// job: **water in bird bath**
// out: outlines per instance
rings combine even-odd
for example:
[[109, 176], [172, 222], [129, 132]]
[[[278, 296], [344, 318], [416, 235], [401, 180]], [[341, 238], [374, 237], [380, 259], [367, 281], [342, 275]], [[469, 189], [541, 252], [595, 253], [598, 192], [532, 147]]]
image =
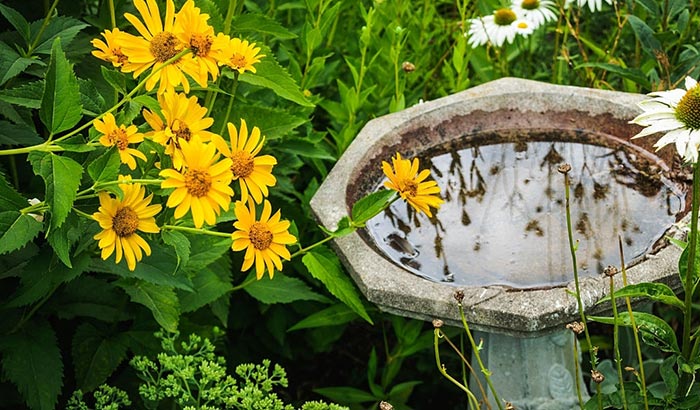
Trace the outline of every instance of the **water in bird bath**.
[[684, 209], [683, 194], [678, 186], [662, 177], [655, 155], [621, 143], [611, 147], [584, 142], [538, 140], [537, 134], [529, 134], [515, 142], [487, 143], [447, 150], [441, 149], [423, 154], [421, 168], [429, 166], [441, 190], [445, 202], [432, 219], [415, 212], [402, 201], [397, 201], [385, 212], [369, 222], [366, 227], [374, 243], [389, 259], [412, 272], [432, 280], [471, 286], [502, 285], [517, 288], [535, 288], [565, 284], [573, 278], [566, 226], [564, 177], [556, 169], [564, 162], [572, 165], [570, 192], [574, 238], [579, 240], [577, 255], [581, 277], [599, 275], [607, 265], [620, 265], [618, 238], [622, 238], [626, 262], [647, 254]]

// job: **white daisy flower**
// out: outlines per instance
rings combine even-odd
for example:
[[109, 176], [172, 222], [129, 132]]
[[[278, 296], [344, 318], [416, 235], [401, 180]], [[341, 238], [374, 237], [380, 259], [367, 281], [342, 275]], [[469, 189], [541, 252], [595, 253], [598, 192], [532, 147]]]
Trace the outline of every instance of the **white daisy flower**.
[[505, 8], [496, 10], [493, 14], [481, 18], [477, 18], [469, 20], [470, 26], [467, 35], [469, 37], [468, 42], [473, 48], [490, 43], [497, 47], [501, 46], [505, 43], [512, 43], [517, 34], [528, 35], [534, 30], [531, 23], [525, 22], [511, 9]]
[[603, 1], [609, 5], [612, 5], [612, 0], [567, 0], [566, 3], [566, 7], [573, 3], [577, 3], [578, 7], [581, 8], [587, 5], [592, 13], [600, 10], [602, 10], [602, 5]]
[[685, 77], [685, 90], [677, 89], [666, 91], [653, 92], [647, 95], [654, 98], [642, 101], [638, 105], [644, 112], [630, 122], [646, 127], [632, 138], [637, 138], [661, 132], [666, 132], [654, 145], [658, 150], [669, 144], [674, 144], [678, 153], [687, 161], [694, 163], [698, 161], [698, 150], [700, 146], [700, 87], [697, 81], [690, 77]]
[[549, 21], [557, 20], [557, 16], [554, 10], [556, 9], [556, 3], [551, 0], [512, 0], [512, 9], [517, 15], [529, 21], [534, 25], [533, 30]]

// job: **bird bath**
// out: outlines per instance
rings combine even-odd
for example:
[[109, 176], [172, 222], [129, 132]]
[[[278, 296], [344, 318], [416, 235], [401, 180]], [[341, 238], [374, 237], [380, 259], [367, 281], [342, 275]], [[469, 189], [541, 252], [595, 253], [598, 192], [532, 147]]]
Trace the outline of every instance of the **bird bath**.
[[332, 230], [358, 199], [381, 186], [383, 179], [380, 164], [398, 152], [404, 157], [421, 157], [421, 168], [430, 168], [446, 202], [432, 219], [414, 212], [402, 201], [395, 202], [387, 211], [368, 222], [366, 229], [335, 240], [336, 251], [366, 298], [387, 312], [425, 320], [438, 318], [457, 325], [461, 319], [452, 293], [461, 288], [466, 319], [484, 342], [483, 358], [502, 397], [522, 409], [565, 409], [577, 407], [574, 376], [573, 337], [564, 330], [566, 324], [578, 318], [576, 299], [566, 291], [575, 289], [565, 225], [563, 176], [556, 171], [561, 162], [571, 164], [572, 217], [577, 238], [581, 294], [587, 312], [609, 291], [609, 279], [600, 273], [606, 265], [619, 265], [618, 237], [623, 238], [629, 282], [663, 282], [677, 289], [676, 268], [680, 251], [662, 239], [685, 213], [686, 191], [676, 176], [679, 167], [670, 148], [655, 154], [652, 139], [629, 140], [640, 128], [627, 122], [636, 116], [641, 95], [548, 84], [513, 78], [505, 78], [370, 121], [346, 150], [310, 203], [320, 223]]

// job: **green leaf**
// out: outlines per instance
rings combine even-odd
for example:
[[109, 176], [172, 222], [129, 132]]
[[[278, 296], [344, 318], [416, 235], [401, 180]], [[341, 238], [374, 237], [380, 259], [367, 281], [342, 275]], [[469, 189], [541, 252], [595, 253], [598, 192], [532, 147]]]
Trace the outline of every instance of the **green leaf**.
[[382, 190], [369, 194], [359, 200], [353, 205], [351, 214], [353, 222], [357, 224], [363, 224], [383, 210], [390, 202], [396, 191], [385, 189]]
[[[55, 16], [50, 19], [48, 26], [44, 28], [39, 41], [34, 49], [34, 53], [47, 54], [52, 54], [54, 42], [59, 39], [61, 43], [68, 46], [79, 32], [88, 25], [74, 18], [62, 16]], [[43, 20], [33, 22], [30, 27], [31, 29], [31, 37], [33, 38], [38, 35], [40, 30], [42, 30], [43, 21]]]
[[148, 308], [159, 325], [169, 332], [176, 332], [178, 327], [179, 315], [179, 302], [177, 296], [171, 287], [163, 286], [154, 284], [140, 280], [126, 279], [120, 279], [117, 283], [130, 297], [133, 302], [138, 303]]
[[237, 33], [258, 33], [266, 35], [271, 35], [282, 40], [297, 38], [297, 35], [290, 31], [275, 20], [265, 15], [256, 13], [246, 13], [238, 16], [233, 20], [232, 27], [234, 27]]
[[323, 246], [319, 246], [303, 256], [302, 261], [312, 275], [323, 283], [332, 294], [344, 303], [369, 323], [373, 323], [366, 311], [355, 287], [352, 281], [344, 274], [337, 256], [330, 250]]
[[259, 301], [266, 304], [285, 303], [289, 303], [299, 300], [306, 300], [317, 301], [326, 303], [331, 302], [325, 297], [315, 292], [307, 285], [302, 280], [286, 276], [278, 272], [271, 280], [263, 279], [253, 282], [244, 288], [245, 291]]
[[74, 214], [69, 214], [65, 223], [58, 228], [51, 230], [47, 236], [49, 243], [54, 250], [59, 259], [68, 267], [72, 267], [70, 256], [71, 247], [75, 244], [84, 232], [84, 219]]
[[230, 262], [227, 257], [222, 257], [221, 259], [210, 266], [199, 271], [192, 277], [194, 291], [188, 292], [178, 291], [181, 308], [182, 313], [194, 311], [204, 306], [217, 300], [221, 297], [233, 290], [230, 274]]
[[102, 75], [106, 82], [110, 85], [117, 91], [122, 94], [127, 94], [127, 78], [126, 74], [120, 72], [114, 69], [109, 68], [105, 66], [100, 66]]
[[107, 379], [122, 362], [126, 357], [128, 339], [121, 333], [113, 334], [97, 328], [89, 323], [82, 323], [76, 330], [73, 337], [72, 352], [77, 387], [86, 392], [92, 391], [107, 380]]
[[[684, 302], [679, 299], [668, 285], [661, 283], [640, 283], [638, 284], [629, 285], [615, 291], [615, 296], [618, 301], [622, 298], [628, 297], [632, 298], [637, 297], [645, 297], [649, 299], [682, 309], [684, 309]], [[608, 302], [612, 299], [608, 296], [596, 302], [598, 304]]]
[[647, 89], [651, 88], [650, 82], [643, 72], [639, 69], [635, 68], [630, 69], [616, 64], [590, 62], [577, 65], [575, 68], [590, 67], [600, 68], [608, 72], [616, 74], [623, 78], [628, 79]]
[[44, 142], [44, 141], [36, 132], [32, 127], [26, 125], [14, 124], [0, 119], [0, 145], [17, 145], [24, 146], [40, 144]]
[[290, 331], [311, 328], [340, 325], [351, 321], [358, 317], [357, 313], [356, 313], [344, 304], [334, 304], [334, 305], [310, 315], [298, 322], [287, 330]]
[[67, 157], [50, 153], [41, 158], [40, 169], [40, 175], [45, 182], [46, 192], [46, 196], [45, 200], [50, 207], [52, 216], [51, 221], [51, 227], [54, 228], [60, 227], [67, 217], [72, 207], [75, 200], [83, 171], [83, 167], [78, 163], [72, 159]]
[[102, 113], [106, 109], [105, 105], [105, 101], [103, 97], [99, 92], [93, 82], [89, 80], [78, 78], [77, 80], [79, 85], [80, 93], [80, 99], [84, 114], [95, 117]]
[[178, 231], [162, 230], [161, 233], [161, 237], [166, 245], [170, 245], [175, 250], [179, 266], [184, 266], [188, 264], [190, 253], [190, 242], [186, 235]]
[[63, 385], [63, 364], [55, 333], [48, 323], [44, 321], [35, 321], [25, 325], [20, 332], [7, 336], [0, 340], [0, 349], [2, 353], [2, 359], [3, 375], [18, 387], [19, 391], [24, 398], [29, 408], [33, 410], [53, 410], [57, 404], [57, 400]]
[[6, 90], [0, 90], [0, 101], [19, 106], [32, 109], [40, 109], [43, 94], [45, 81], [43, 80], [39, 80]]
[[17, 31], [24, 40], [26, 45], [28, 46], [31, 40], [30, 29], [29, 23], [27, 21], [20, 13], [15, 10], [0, 3], [0, 12]]
[[45, 85], [39, 116], [44, 124], [53, 135], [71, 128], [79, 122], [82, 116], [82, 107], [80, 99], [80, 88], [71, 65], [67, 60], [61, 46], [61, 41], [57, 38], [53, 45], [49, 67], [46, 76]]
[[[271, 56], [271, 52], [266, 52], [266, 57], [264, 57], [255, 65], [256, 73], [244, 73], [239, 76], [239, 80], [246, 83], [267, 88], [271, 90], [280, 97], [288, 100], [305, 107], [314, 107], [313, 103], [309, 102], [303, 94], [294, 80], [284, 68]], [[230, 77], [230, 72], [226, 72]]]
[[24, 71], [28, 67], [33, 64], [44, 64], [39, 60], [22, 57], [13, 49], [3, 42], [0, 42], [0, 85], [4, 84], [9, 80], [15, 77]]
[[[633, 312], [635, 323], [639, 330], [644, 341], [648, 344], [667, 352], [680, 353], [675, 333], [668, 323], [662, 319], [652, 314], [641, 312]], [[632, 326], [630, 316], [628, 312], [623, 312], [618, 315], [617, 321], [612, 317], [607, 317], [589, 316], [588, 318], [591, 320], [612, 325], [616, 323], [620, 326]]]
[[660, 42], [655, 36], [653, 31], [645, 22], [635, 15], [628, 15], [627, 18], [635, 34], [643, 49], [651, 55], [655, 56], [657, 52], [662, 52], [663, 48]]
[[100, 156], [89, 164], [87, 168], [88, 173], [92, 180], [95, 182], [113, 181], [117, 179], [121, 163], [117, 148], [115, 146], [108, 149]]
[[308, 118], [290, 114], [289, 110], [275, 108], [268, 106], [258, 106], [250, 104], [242, 104], [234, 108], [236, 114], [231, 118], [245, 118], [247, 123], [258, 127], [263, 135], [269, 140], [278, 138], [288, 135], [292, 130], [309, 121]]
[[82, 275], [66, 284], [51, 300], [47, 306], [61, 319], [85, 318], [89, 317], [105, 322], [116, 322], [126, 320], [130, 318], [128, 314], [122, 307], [127, 301], [127, 296], [111, 282], [86, 275]]
[[[689, 248], [686, 243], [686, 246], [684, 247], [678, 262], [679, 274], [680, 280], [683, 287], [685, 290], [686, 284], [686, 277], [688, 269], [688, 258]], [[693, 287], [697, 280], [700, 275], [700, 258], [696, 257], [694, 263], [694, 276], [691, 285]], [[700, 242], [697, 243], [696, 250], [696, 255], [700, 255]]]
[[313, 391], [328, 398], [333, 401], [345, 404], [361, 403], [381, 400], [381, 397], [376, 397], [370, 393], [356, 388], [341, 386], [339, 387], [329, 387], [313, 389]]
[[17, 192], [11, 184], [7, 180], [5, 176], [0, 171], [0, 211], [15, 210], [20, 210], [30, 205], [25, 198]]
[[8, 253], [17, 249], [21, 248], [33, 239], [42, 230], [43, 224], [29, 215], [23, 214], [18, 211], [5, 211], [0, 213], [0, 254]]
[[191, 271], [195, 271], [203, 268], [209, 265], [218, 259], [230, 249], [232, 240], [227, 238], [223, 238], [206, 235], [199, 235], [196, 240], [190, 242], [191, 246], [190, 257], [185, 269]]
[[311, 142], [298, 139], [288, 139], [274, 148], [279, 151], [295, 154], [307, 158], [312, 158], [323, 159], [331, 161], [335, 161], [336, 159], [333, 153], [324, 145], [311, 143]]

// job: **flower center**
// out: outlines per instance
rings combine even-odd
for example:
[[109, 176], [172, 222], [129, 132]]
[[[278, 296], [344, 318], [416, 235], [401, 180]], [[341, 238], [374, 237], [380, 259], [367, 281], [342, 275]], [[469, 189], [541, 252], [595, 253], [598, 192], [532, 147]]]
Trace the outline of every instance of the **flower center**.
[[137, 230], [139, 223], [139, 218], [137, 213], [129, 207], [125, 207], [118, 210], [112, 221], [112, 228], [118, 237], [126, 237], [131, 235]]
[[522, 29], [527, 29], [528, 27], [528, 26], [527, 22], [523, 21], [522, 21], [517, 24], [517, 28]]
[[700, 130], [700, 85], [696, 85], [696, 86], [687, 91], [685, 95], [681, 99], [678, 104], [675, 111], [676, 118], [680, 121], [687, 127], [694, 130]]
[[188, 191], [188, 193], [195, 197], [202, 197], [208, 194], [212, 184], [210, 175], [206, 172], [204, 172], [197, 170], [189, 169], [185, 176], [185, 185]]
[[168, 32], [160, 32], [154, 36], [150, 42], [150, 50], [157, 62], [164, 63], [179, 53], [179, 42], [173, 34]]
[[190, 130], [187, 126], [187, 125], [182, 122], [177, 123], [178, 129], [173, 130], [175, 135], [178, 140], [180, 139], [184, 139], [184, 140], [189, 142], [192, 136], [192, 134]]
[[521, 4], [521, 8], [525, 10], [534, 10], [538, 9], [540, 5], [540, 1], [538, 0], [523, 0]]
[[211, 46], [213, 42], [211, 36], [198, 34], [193, 34], [190, 40], [190, 48], [194, 56], [207, 56], [210, 50]]
[[268, 248], [272, 242], [273, 234], [266, 223], [256, 222], [250, 227], [249, 232], [249, 238], [255, 249], [260, 250], [264, 250]]
[[402, 186], [403, 184], [403, 186], [400, 192], [410, 198], [414, 197], [417, 195], [418, 185], [414, 180], [404, 180]]
[[110, 143], [117, 146], [119, 150], [123, 150], [127, 149], [129, 144], [128, 137], [126, 131], [123, 126], [119, 128], [112, 131], [108, 136]]
[[231, 57], [230, 62], [231, 67], [235, 69], [239, 69], [245, 67], [247, 62], [246, 57], [240, 53], [236, 53]]
[[116, 59], [116, 63], [117, 62], [119, 66], [123, 66], [124, 64], [128, 62], [128, 57], [122, 53], [121, 48], [112, 48], [111, 51]]
[[507, 26], [514, 22], [517, 18], [516, 14], [510, 9], [504, 8], [494, 11], [494, 22], [498, 25], [503, 26]]
[[254, 158], [248, 152], [244, 151], [238, 151], [233, 153], [231, 157], [232, 161], [231, 170], [234, 174], [234, 178], [244, 178], [249, 176], [253, 172], [254, 166]]

